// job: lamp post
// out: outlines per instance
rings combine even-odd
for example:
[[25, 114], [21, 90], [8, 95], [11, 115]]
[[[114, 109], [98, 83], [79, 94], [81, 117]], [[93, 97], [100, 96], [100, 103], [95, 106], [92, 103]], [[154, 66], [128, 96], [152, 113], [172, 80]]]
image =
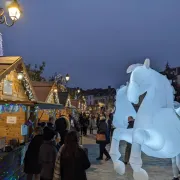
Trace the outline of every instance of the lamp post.
[[[59, 74], [55, 76], [55, 82], [58, 87], [61, 87], [59, 86], [64, 85], [66, 87], [67, 84], [70, 79], [70, 77], [68, 73], [65, 77], [63, 75]], [[66, 88], [66, 90], [67, 90], [67, 89]]]
[[0, 24], [5, 24], [9, 27], [13, 26], [16, 21], [20, 18], [21, 14], [21, 9], [19, 4], [17, 0], [13, 0], [12, 2], [7, 5], [7, 7], [9, 14], [10, 20], [11, 18], [11, 23], [8, 23], [7, 18], [5, 14], [5, 12], [3, 8], [1, 6], [0, 9]]
[[66, 84], [70, 79], [70, 78], [69, 74], [66, 74], [65, 80], [66, 78]]
[[79, 95], [81, 91], [79, 87], [75, 92], [75, 98], [77, 101], [78, 97], [78, 93]]

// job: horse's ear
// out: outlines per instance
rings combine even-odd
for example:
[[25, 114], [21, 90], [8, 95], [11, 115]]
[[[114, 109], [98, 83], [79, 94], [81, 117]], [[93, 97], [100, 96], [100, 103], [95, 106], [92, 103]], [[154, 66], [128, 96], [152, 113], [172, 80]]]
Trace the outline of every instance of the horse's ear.
[[148, 70], [150, 67], [150, 59], [148, 57], [146, 60], [145, 58], [144, 65]]
[[143, 65], [141, 64], [133, 64], [129, 66], [126, 72], [129, 74], [130, 73], [133, 71], [134, 71], [135, 68]]
[[134, 65], [135, 64], [131, 65], [128, 67], [126, 72], [129, 74], [130, 73], [134, 70]]

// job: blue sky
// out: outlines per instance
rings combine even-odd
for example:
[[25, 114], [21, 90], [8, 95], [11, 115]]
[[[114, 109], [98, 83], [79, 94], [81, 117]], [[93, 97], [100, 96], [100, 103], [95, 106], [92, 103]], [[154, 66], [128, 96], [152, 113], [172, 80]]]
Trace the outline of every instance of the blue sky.
[[[69, 86], [76, 86], [84, 88], [103, 87], [110, 85], [117, 87], [126, 82], [128, 78], [126, 71], [128, 65], [138, 62], [142, 63], [146, 57], [150, 57], [152, 66], [158, 70], [163, 69], [167, 61], [173, 66], [180, 66], [180, 54], [179, 50], [180, 44], [180, 1], [178, 0], [119, 0], [41, 0], [19, 0], [23, 7], [24, 12], [22, 17], [14, 26], [10, 28], [0, 25], [0, 30], [3, 34], [4, 46], [4, 51], [5, 55], [18, 55], [22, 56], [25, 62], [33, 64], [39, 62], [46, 61], [47, 66], [45, 72], [45, 76], [49, 76], [55, 72], [64, 74], [69, 73], [71, 77], [71, 81], [69, 82]], [[2, 5], [5, 0], [1, 0]]]

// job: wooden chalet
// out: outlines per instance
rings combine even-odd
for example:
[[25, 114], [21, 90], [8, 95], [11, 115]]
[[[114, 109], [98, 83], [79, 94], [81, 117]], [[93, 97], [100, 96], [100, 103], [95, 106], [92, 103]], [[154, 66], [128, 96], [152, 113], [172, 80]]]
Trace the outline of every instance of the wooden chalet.
[[64, 107], [63, 111], [62, 109], [61, 112], [61, 113], [67, 116], [69, 115], [67, 114], [71, 114], [73, 109], [77, 109], [73, 106], [72, 107], [70, 95], [68, 92], [58, 92], [59, 103], [63, 105]]
[[25, 64], [23, 62], [22, 58], [18, 56], [12, 56], [10, 57], [0, 57], [0, 137], [6, 137], [6, 141], [7, 145], [10, 141], [10, 140], [15, 139], [22, 143], [25, 141], [25, 136], [27, 133], [27, 128], [25, 125], [26, 122], [29, 117], [30, 113], [30, 106], [33, 106], [37, 98], [26, 70]]
[[[38, 111], [38, 119], [41, 121], [48, 121], [49, 117], [52, 116], [56, 116], [57, 119], [59, 115], [59, 110], [63, 108], [60, 107], [58, 110], [57, 108], [53, 109], [52, 105], [56, 105], [55, 104], [59, 105], [59, 100], [57, 91], [57, 87], [55, 83], [47, 82], [38, 82], [32, 81], [32, 85], [36, 94], [37, 98], [37, 101], [41, 103], [41, 110]], [[42, 107], [43, 103], [45, 103], [50, 106], [47, 107]]]

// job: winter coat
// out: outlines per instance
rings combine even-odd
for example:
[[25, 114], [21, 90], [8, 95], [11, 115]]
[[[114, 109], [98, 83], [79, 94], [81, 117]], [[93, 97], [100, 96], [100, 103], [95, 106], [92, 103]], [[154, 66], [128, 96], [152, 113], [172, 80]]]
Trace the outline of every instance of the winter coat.
[[41, 145], [40, 150], [39, 157], [39, 161], [41, 165], [42, 169], [41, 168], [41, 172], [40, 174], [42, 178], [51, 179], [53, 178], [53, 175], [55, 163], [57, 152], [57, 150], [54, 142], [52, 141], [43, 141], [45, 142]]
[[95, 119], [91, 118], [89, 121], [89, 127], [91, 128], [95, 128], [96, 124]]
[[71, 118], [70, 121], [70, 130], [73, 130], [79, 132], [80, 130], [80, 125], [78, 121], [73, 118]]
[[61, 116], [60, 118], [55, 121], [55, 123], [56, 131], [60, 133], [61, 134], [65, 132], [67, 132], [65, 131], [70, 129], [70, 125], [69, 121], [65, 116]]
[[99, 143], [104, 143], [109, 144], [110, 142], [110, 138], [109, 133], [108, 126], [106, 122], [106, 119], [102, 120], [100, 120], [99, 123], [97, 133], [100, 134], [105, 134], [106, 138], [106, 141], [105, 141]]
[[72, 158], [73, 157], [67, 157], [63, 155], [63, 149], [62, 149], [60, 161], [60, 162], [61, 180], [87, 180], [86, 174], [85, 170], [89, 168], [91, 164], [85, 151], [80, 146], [77, 153], [77, 156]]
[[89, 119], [86, 117], [84, 117], [83, 120], [83, 127], [87, 128], [89, 124]]
[[32, 140], [29, 145], [27, 150], [25, 154], [24, 163], [24, 172], [27, 174], [39, 174], [41, 170], [41, 167], [39, 163], [39, 151], [41, 146], [43, 142], [43, 136], [41, 135], [36, 135]]
[[129, 120], [127, 129], [130, 129], [134, 127], [134, 121], [130, 121]]

